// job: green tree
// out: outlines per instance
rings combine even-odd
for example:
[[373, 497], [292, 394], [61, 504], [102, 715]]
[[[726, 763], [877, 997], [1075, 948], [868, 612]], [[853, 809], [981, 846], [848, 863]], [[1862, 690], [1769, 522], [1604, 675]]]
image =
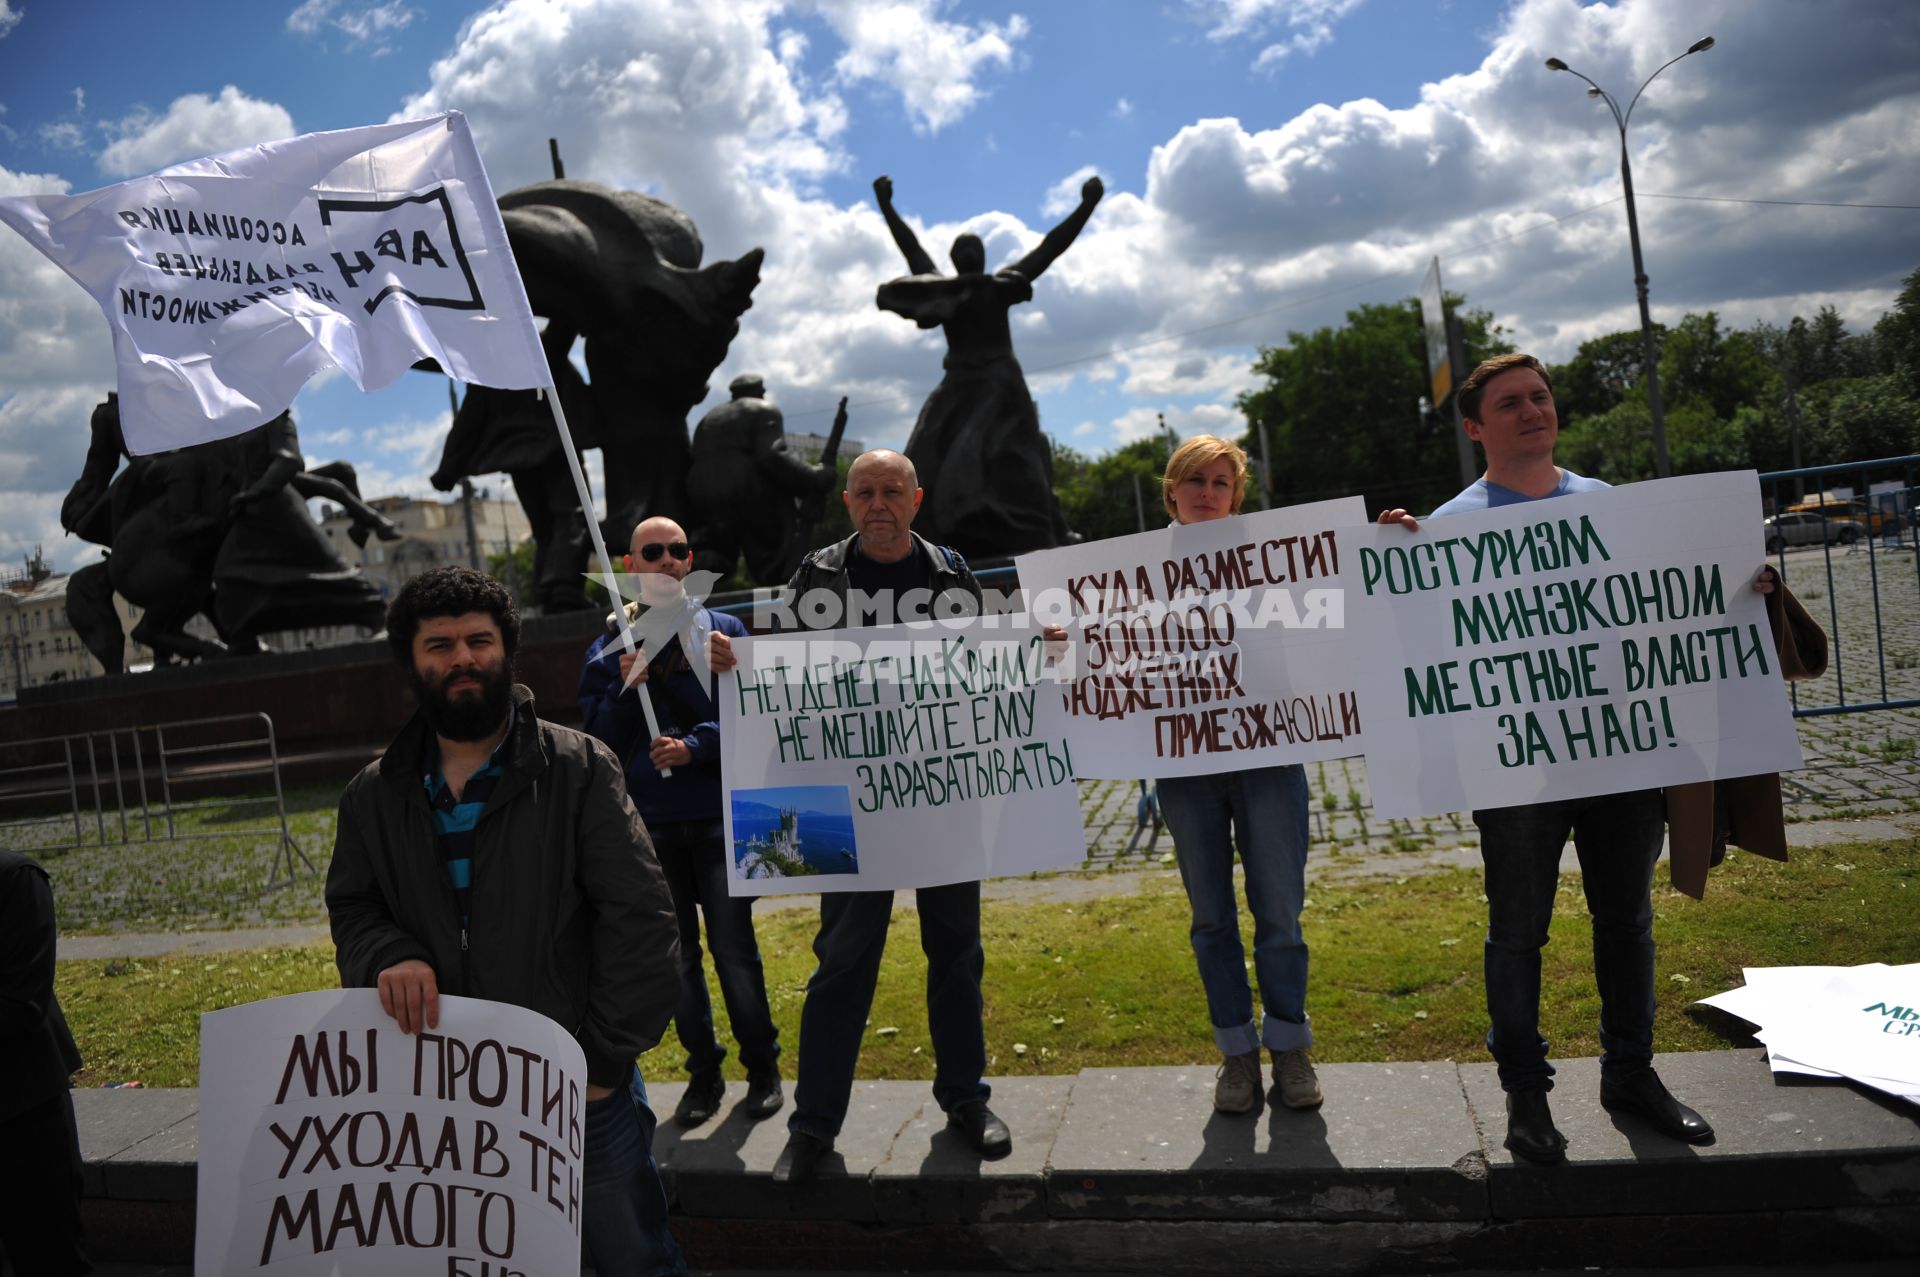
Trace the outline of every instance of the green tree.
[[1834, 307], [1827, 305], [1821, 308], [1809, 325], [1812, 365], [1815, 380], [1826, 380], [1869, 376], [1877, 371], [1872, 338], [1849, 333], [1842, 318]]
[[1765, 321], [1757, 322], [1746, 334], [1760, 356], [1777, 378], [1766, 399], [1744, 406], [1737, 415], [1748, 440], [1750, 463], [1762, 471], [1795, 468], [1805, 465], [1805, 418], [1801, 400], [1806, 386], [1814, 377], [1812, 344], [1806, 320], [1796, 315], [1784, 328]]
[[1694, 404], [1720, 419], [1731, 419], [1741, 405], [1765, 399], [1775, 374], [1748, 333], [1723, 331], [1716, 311], [1703, 314], [1688, 313], [1668, 335], [1661, 349], [1661, 379], [1665, 402], [1676, 406]]
[[1875, 350], [1879, 372], [1892, 377], [1908, 395], [1920, 396], [1920, 268], [1905, 278], [1903, 289], [1892, 306], [1875, 326]]
[[[1285, 345], [1262, 349], [1254, 369], [1267, 383], [1238, 400], [1249, 421], [1249, 451], [1259, 457], [1257, 431], [1266, 431], [1273, 468], [1277, 505], [1358, 493], [1366, 496], [1371, 510], [1396, 505], [1427, 510], [1458, 491], [1457, 456], [1450, 417], [1422, 414], [1419, 408], [1428, 381], [1418, 303], [1409, 299], [1394, 304], [1367, 304], [1347, 313], [1345, 325], [1289, 334]], [[1465, 331], [1468, 366], [1511, 348], [1486, 310], [1461, 310], [1463, 298], [1448, 298]]]
[[[521, 612], [534, 612], [537, 593], [534, 571], [535, 542], [531, 537], [514, 546], [486, 554], [485, 566], [487, 574], [507, 586]], [[597, 589], [599, 598], [605, 598], [604, 587], [595, 585], [589, 588]], [[597, 572], [597, 565], [593, 565], [589, 570]]]
[[1814, 456], [1809, 464], [1829, 464], [1904, 455], [1920, 451], [1920, 399], [1907, 393], [1898, 377], [1884, 376], [1834, 379], [1820, 383], [1809, 396], [1815, 423], [1811, 432]]
[[[1642, 334], [1636, 329], [1607, 334], [1582, 342], [1572, 362], [1549, 369], [1556, 406], [1563, 429], [1588, 417], [1603, 415], [1621, 404], [1641, 378], [1644, 364]], [[1656, 341], [1664, 339], [1665, 326], [1655, 325]]]
[[1563, 424], [1555, 454], [1557, 463], [1576, 472], [1615, 485], [1650, 478], [1655, 472], [1651, 422], [1643, 387], [1636, 387], [1606, 412], [1577, 419], [1571, 426]]
[[1168, 459], [1178, 442], [1169, 430], [1130, 442], [1109, 453], [1091, 458], [1063, 445], [1054, 444], [1055, 485], [1068, 526], [1088, 541], [1128, 534], [1166, 524], [1161, 482]]

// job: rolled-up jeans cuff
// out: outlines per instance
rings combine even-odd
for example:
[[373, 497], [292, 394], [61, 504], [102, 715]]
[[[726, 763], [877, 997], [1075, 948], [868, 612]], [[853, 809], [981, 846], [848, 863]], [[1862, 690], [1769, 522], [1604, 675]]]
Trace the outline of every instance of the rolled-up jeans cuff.
[[1280, 1019], [1271, 1015], [1265, 1015], [1261, 1040], [1268, 1049], [1277, 1052], [1310, 1047], [1314, 1040], [1310, 1022], [1296, 1023]]
[[1259, 1050], [1260, 1043], [1253, 1020], [1249, 1020], [1246, 1024], [1228, 1027], [1214, 1026], [1213, 1031], [1217, 1045], [1225, 1058]]

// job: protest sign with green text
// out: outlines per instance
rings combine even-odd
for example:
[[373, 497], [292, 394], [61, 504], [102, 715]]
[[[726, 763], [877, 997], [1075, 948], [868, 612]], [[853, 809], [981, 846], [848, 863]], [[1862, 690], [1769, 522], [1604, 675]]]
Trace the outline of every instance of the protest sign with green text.
[[1064, 713], [1046, 685], [1046, 645], [1028, 618], [1004, 615], [733, 640], [739, 668], [721, 687], [721, 740], [732, 895], [923, 887], [1077, 865], [1085, 858], [1082, 825]]
[[1740, 472], [1662, 480], [1428, 521], [1416, 533], [1399, 526], [1374, 527], [1355, 537], [1348, 615], [1362, 707], [1370, 723], [1366, 752], [1374, 806], [1381, 816], [1400, 817], [1582, 797], [1799, 768], [1801, 759], [1762, 597], [1750, 587], [1764, 560], [1756, 475]]

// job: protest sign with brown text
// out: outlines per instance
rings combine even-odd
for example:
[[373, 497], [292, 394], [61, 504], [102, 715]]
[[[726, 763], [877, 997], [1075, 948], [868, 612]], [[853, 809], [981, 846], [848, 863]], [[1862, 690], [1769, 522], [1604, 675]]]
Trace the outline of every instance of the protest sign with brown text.
[[1367, 525], [1362, 500], [1349, 497], [1027, 554], [1016, 559], [1021, 583], [1035, 619], [1064, 626], [1071, 640], [1062, 683], [1052, 694], [1069, 716], [1069, 737], [1080, 776], [1114, 779], [1196, 775], [1359, 754], [1360, 708], [1343, 646], [1343, 570], [1349, 566], [1346, 537]]
[[442, 995], [437, 1028], [407, 1035], [382, 1011], [377, 991], [355, 989], [306, 993], [247, 1004], [202, 1015], [195, 1272], [226, 1277], [253, 1272], [319, 1277], [346, 1271], [374, 1277], [540, 1277], [578, 1272], [587, 1074], [581, 1047], [562, 1027], [532, 1011], [501, 1003]]

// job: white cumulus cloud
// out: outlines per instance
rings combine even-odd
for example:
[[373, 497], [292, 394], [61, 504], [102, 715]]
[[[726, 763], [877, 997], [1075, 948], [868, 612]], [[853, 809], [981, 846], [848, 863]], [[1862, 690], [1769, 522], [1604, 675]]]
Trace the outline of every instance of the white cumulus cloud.
[[115, 139], [97, 158], [101, 171], [116, 178], [140, 175], [183, 161], [291, 136], [296, 132], [291, 115], [279, 104], [250, 97], [233, 85], [226, 85], [217, 98], [197, 93], [180, 96], [159, 116], [145, 109], [133, 112], [110, 128]]
[[846, 46], [835, 62], [836, 73], [844, 82], [876, 81], [897, 92], [918, 132], [936, 132], [967, 114], [983, 92], [976, 80], [989, 68], [1007, 69], [1015, 58], [1015, 44], [1028, 33], [1027, 19], [1015, 13], [1003, 25], [990, 22], [971, 24], [942, 19], [938, 0], [816, 0], [819, 10]]
[[1189, 0], [1190, 7], [1205, 21], [1210, 22], [1208, 37], [1216, 41], [1233, 41], [1279, 34], [1279, 38], [1263, 47], [1253, 63], [1257, 70], [1269, 70], [1296, 52], [1310, 55], [1334, 40], [1334, 25], [1359, 6], [1362, 0]]
[[[1578, 81], [1542, 66], [1552, 54], [1622, 92], [1707, 32], [1720, 44], [1669, 69], [1638, 104], [1631, 134], [1641, 227], [1656, 319], [1717, 307], [1729, 327], [1835, 305], [1856, 328], [1872, 323], [1919, 259], [1912, 211], [1666, 201], [1660, 194], [1910, 205], [1920, 158], [1920, 25], [1876, 0], [1826, 6], [1521, 0], [1497, 17], [1478, 63], [1388, 102], [1356, 97], [1270, 117], [1190, 118], [1104, 178], [1109, 192], [1084, 232], [1012, 316], [1016, 349], [1050, 427], [1095, 450], [1150, 430], [1162, 410], [1178, 432], [1234, 432], [1255, 349], [1340, 318], [1351, 307], [1412, 296], [1436, 252], [1447, 282], [1547, 359], [1567, 359], [1581, 340], [1636, 323], [1618, 171], [1618, 134]], [[943, 128], [1047, 45], [949, 6], [882, 0], [748, 0], [703, 6], [671, 0], [501, 0], [471, 17], [395, 117], [455, 107], [468, 114], [498, 191], [547, 177], [547, 137], [558, 137], [570, 173], [666, 198], [696, 220], [710, 261], [765, 247], [764, 274], [709, 404], [736, 372], [760, 371], [795, 429], [824, 430], [839, 395], [852, 398], [850, 435], [898, 447], [941, 372], [942, 337], [875, 308], [874, 287], [906, 270], [868, 196], [839, 179], [887, 170], [885, 155], [855, 154], [856, 117], [888, 110], [925, 129]], [[83, 294], [13, 237], [0, 237], [0, 455], [15, 493], [58, 495], [78, 470], [87, 411], [112, 380], [105, 329]], [[1034, 221], [985, 199], [936, 205], [904, 180], [895, 199], [937, 262], [961, 229], [982, 235], [991, 268], [1027, 252], [1077, 198], [1085, 169], [1061, 175]], [[135, 172], [261, 138], [259, 134], [162, 143], [220, 104], [203, 96], [120, 138], [112, 172]], [[421, 415], [359, 442], [378, 488], [424, 485], [440, 427]], [[1345, 7], [1243, 3], [1208, 7], [1202, 20], [1253, 47], [1312, 33], [1293, 18], [1339, 19]], [[949, 90], [917, 98], [905, 70], [918, 57]], [[0, 172], [0, 190], [53, 190], [53, 180]], [[6, 514], [0, 539], [44, 533]], [[229, 89], [219, 100], [281, 112]], [[909, 28], [944, 52], [910, 48]]]
[[298, 34], [311, 36], [334, 30], [348, 37], [350, 45], [382, 42], [389, 34], [404, 29], [418, 16], [418, 11], [398, 0], [385, 0], [381, 3], [354, 3], [350, 0], [304, 0], [286, 19], [286, 27]]

